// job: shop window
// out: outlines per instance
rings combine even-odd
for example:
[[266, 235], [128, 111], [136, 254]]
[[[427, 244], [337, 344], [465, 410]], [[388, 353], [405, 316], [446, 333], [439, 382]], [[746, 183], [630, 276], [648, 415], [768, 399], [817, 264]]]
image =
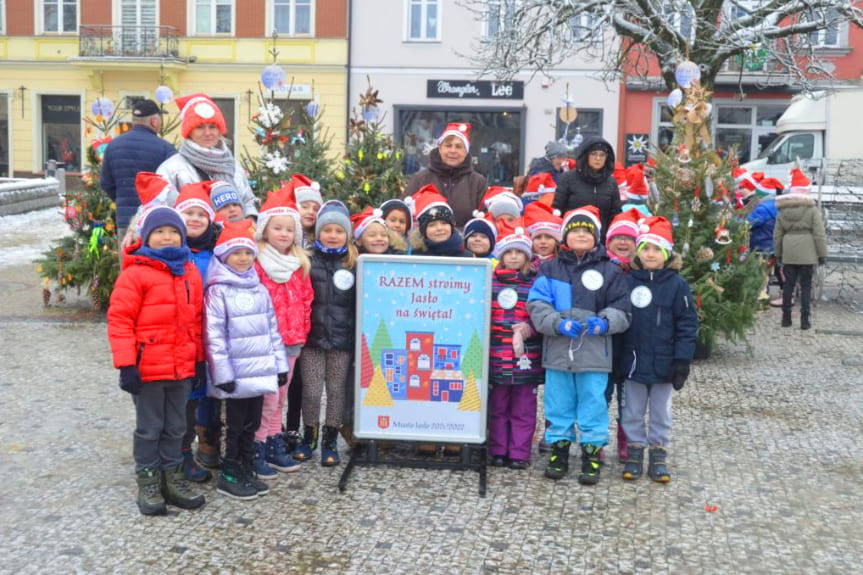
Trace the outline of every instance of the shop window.
[[436, 41], [440, 39], [439, 29], [440, 30], [439, 22], [440, 4], [437, 0], [407, 0], [406, 40], [415, 42], [428, 41]]
[[312, 32], [312, 0], [271, 0], [272, 4], [273, 24], [272, 28], [280, 34], [289, 35], [310, 35]]
[[566, 117], [565, 113], [561, 114], [562, 108], [556, 109], [556, 139], [561, 142], [565, 142], [567, 146], [573, 151], [583, 140], [589, 136], [602, 137], [603, 112], [602, 109], [585, 109], [577, 108], [577, 116], [575, 122], [565, 122], [562, 118]]
[[226, 136], [228, 148], [234, 153], [235, 124], [235, 102], [234, 98], [211, 98], [220, 109], [225, 119], [227, 130]]
[[67, 172], [77, 172], [81, 170], [82, 161], [80, 145], [81, 139], [81, 123], [80, 96], [48, 96], [41, 96], [42, 148], [42, 166], [49, 160], [54, 160], [63, 166]]
[[234, 17], [233, 10], [233, 0], [195, 0], [194, 7], [194, 28], [195, 34], [201, 35], [224, 34], [232, 34], [234, 29], [233, 22]]
[[42, 31], [46, 33], [76, 33], [78, 29], [78, 4], [77, 0], [41, 0], [41, 17]]
[[522, 135], [523, 109], [474, 110], [442, 109], [422, 109], [395, 106], [396, 123], [395, 132], [397, 142], [405, 151], [404, 174], [410, 175], [428, 166], [429, 155], [436, 147], [436, 138], [450, 121], [471, 123], [470, 152], [475, 170], [487, 177], [489, 185], [511, 185], [513, 178], [521, 173]]
[[9, 164], [9, 94], [0, 94], [0, 177], [7, 177], [11, 176], [11, 170]]

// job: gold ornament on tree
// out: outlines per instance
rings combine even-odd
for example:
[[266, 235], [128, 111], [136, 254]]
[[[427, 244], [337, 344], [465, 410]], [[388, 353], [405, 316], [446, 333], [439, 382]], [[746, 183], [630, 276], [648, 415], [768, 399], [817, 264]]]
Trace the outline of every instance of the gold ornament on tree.
[[712, 260], [714, 256], [714, 253], [712, 249], [706, 246], [702, 246], [696, 253], [695, 257], [698, 262], [703, 263]]

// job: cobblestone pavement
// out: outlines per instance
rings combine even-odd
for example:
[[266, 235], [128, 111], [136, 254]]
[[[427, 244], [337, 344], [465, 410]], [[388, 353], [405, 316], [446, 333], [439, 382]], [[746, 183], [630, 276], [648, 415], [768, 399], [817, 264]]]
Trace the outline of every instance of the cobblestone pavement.
[[29, 266], [0, 269], [0, 485], [0, 573], [579, 573], [583, 572], [658, 573], [849, 573], [863, 569], [859, 476], [863, 475], [862, 315], [834, 305], [818, 305], [812, 331], [779, 328], [778, 309], [764, 312], [753, 335], [751, 355], [744, 346], [722, 345], [709, 360], [696, 363], [688, 386], [674, 397], [675, 422], [670, 457], [674, 481], [664, 486], [646, 480], [624, 484], [619, 463], [611, 456], [597, 487], [580, 486], [572, 475], [556, 483], [542, 477], [543, 460], [536, 454], [530, 471], [489, 470], [488, 497], [478, 498], [476, 472], [375, 468], [357, 468], [344, 495], [336, 491], [341, 468], [323, 468], [314, 461], [294, 475], [274, 481], [270, 496], [253, 502], [237, 502], [217, 495], [212, 484], [206, 486], [207, 506], [194, 512], [172, 510], [168, 517], [144, 518], [136, 510], [131, 451], [133, 411], [130, 399], [118, 389], [102, 322], [70, 301], [65, 309], [42, 311], [37, 278]]

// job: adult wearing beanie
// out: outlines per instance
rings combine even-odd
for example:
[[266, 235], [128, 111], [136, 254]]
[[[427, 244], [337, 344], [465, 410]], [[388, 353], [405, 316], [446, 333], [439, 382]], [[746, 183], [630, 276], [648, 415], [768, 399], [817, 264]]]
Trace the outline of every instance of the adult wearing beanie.
[[551, 141], [546, 144], [544, 156], [533, 159], [529, 166], [528, 176], [535, 176], [539, 174], [546, 173], [550, 174], [556, 184], [558, 184], [565, 171], [564, 166], [568, 151], [565, 145], [556, 141]]
[[[174, 99], [180, 109], [182, 142], [178, 153], [165, 161], [158, 167], [157, 173], [173, 184], [175, 190], [179, 190], [186, 185], [207, 180], [218, 180], [232, 183], [240, 196], [246, 217], [256, 218], [258, 213], [255, 198], [243, 169], [228, 147], [225, 138], [227, 127], [224, 117], [216, 104], [204, 94], [199, 93]], [[167, 200], [171, 206], [176, 200], [176, 193]]]
[[604, 235], [610, 224], [612, 218], [621, 211], [622, 204], [614, 174], [615, 156], [611, 145], [600, 137], [588, 137], [578, 149], [575, 169], [563, 175], [555, 192], [553, 207], [564, 213], [583, 206], [593, 205], [599, 208], [602, 235], [601, 242], [605, 239]]

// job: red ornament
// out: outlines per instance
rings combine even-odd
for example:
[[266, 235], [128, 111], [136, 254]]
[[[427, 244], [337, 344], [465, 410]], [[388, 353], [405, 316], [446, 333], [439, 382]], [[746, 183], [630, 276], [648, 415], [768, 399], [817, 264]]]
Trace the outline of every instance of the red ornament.
[[696, 298], [696, 308], [700, 310], [701, 308], [701, 294], [699, 293]]
[[726, 264], [730, 264], [732, 252], [730, 245], [727, 250]]

